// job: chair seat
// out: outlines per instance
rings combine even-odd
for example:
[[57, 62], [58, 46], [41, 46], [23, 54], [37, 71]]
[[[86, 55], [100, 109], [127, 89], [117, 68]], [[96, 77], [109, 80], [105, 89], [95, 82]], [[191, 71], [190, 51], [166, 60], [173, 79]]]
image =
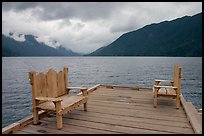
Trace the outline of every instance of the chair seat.
[[167, 95], [175, 95], [176, 97], [176, 91], [174, 89], [168, 88], [161, 88], [158, 90], [158, 94], [156, 95], [164, 95], [162, 96]]
[[[61, 102], [61, 107], [63, 111], [65, 108], [73, 106], [77, 103], [84, 100], [84, 99], [88, 99], [87, 98], [86, 96], [81, 96], [73, 95], [67, 94], [69, 95], [64, 95], [60, 97], [57, 97], [63, 100]], [[46, 102], [39, 104], [37, 107], [41, 109], [48, 110], [56, 111], [54, 103], [50, 101], [46, 101]]]

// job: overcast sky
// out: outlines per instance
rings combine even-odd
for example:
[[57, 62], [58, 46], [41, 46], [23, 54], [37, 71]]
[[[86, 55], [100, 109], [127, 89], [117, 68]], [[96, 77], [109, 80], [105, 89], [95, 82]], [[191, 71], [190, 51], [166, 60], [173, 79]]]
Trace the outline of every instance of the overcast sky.
[[124, 33], [141, 28], [146, 25], [153, 23], [158, 23], [167, 20], [171, 20], [188, 15], [191, 16], [196, 14], [202, 12], [202, 2], [103, 2], [56, 2], [52, 3], [52, 2], [3, 2], [2, 5], [2, 33], [7, 34], [10, 32], [28, 34], [32, 34], [37, 36], [48, 37], [58, 41], [66, 47], [74, 51], [78, 52], [89, 53], [101, 47], [109, 44], [115, 40]]

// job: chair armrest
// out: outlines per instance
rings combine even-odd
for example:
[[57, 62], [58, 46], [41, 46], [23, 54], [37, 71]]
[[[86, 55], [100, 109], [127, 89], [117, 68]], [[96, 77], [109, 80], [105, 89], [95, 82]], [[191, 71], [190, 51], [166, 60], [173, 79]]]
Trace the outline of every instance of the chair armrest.
[[163, 80], [155, 79], [155, 82], [168, 82], [173, 83], [175, 81], [169, 80]]
[[85, 90], [87, 88], [81, 87], [67, 87], [68, 90]]
[[173, 89], [177, 89], [177, 87], [173, 86], [166, 86], [154, 85], [155, 88], [164, 88]]
[[83, 96], [86, 96], [87, 94], [87, 88], [81, 87], [67, 87], [68, 92], [70, 90], [80, 90], [83, 94]]
[[171, 83], [172, 86], [174, 82], [173, 80], [163, 80], [155, 79], [154, 81], [154, 85], [159, 85], [161, 81], [162, 82], [167, 82]]
[[49, 101], [56, 102], [62, 101], [63, 100], [59, 98], [45, 97], [36, 97], [35, 100], [45, 101]]

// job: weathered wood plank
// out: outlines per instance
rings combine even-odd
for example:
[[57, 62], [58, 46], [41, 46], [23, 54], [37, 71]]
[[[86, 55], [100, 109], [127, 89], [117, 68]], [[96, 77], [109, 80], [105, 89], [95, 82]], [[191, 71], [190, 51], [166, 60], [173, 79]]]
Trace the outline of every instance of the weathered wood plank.
[[185, 118], [178, 117], [166, 116], [160, 114], [160, 115], [148, 113], [144, 113], [143, 111], [138, 112], [132, 111], [128, 111], [127, 113], [127, 110], [119, 109], [115, 109], [104, 107], [106, 108], [102, 107], [94, 106], [90, 104], [89, 106], [89, 110], [90, 112], [94, 111], [95, 112], [101, 112], [105, 111], [109, 113], [110, 114], [116, 115], [115, 114], [119, 115], [123, 115], [137, 117], [150, 118], [155, 119], [153, 118], [160, 120], [166, 120], [183, 122], [187, 122], [189, 121]]
[[[29, 115], [31, 116], [28, 116], [24, 118], [23, 119], [9, 125], [3, 128], [2, 129], [2, 134], [7, 134], [15, 132], [29, 124], [31, 124], [31, 123], [33, 119], [33, 115]], [[47, 113], [43, 111], [39, 111], [39, 116], [40, 118], [45, 117], [45, 116]]]
[[78, 116], [74, 115], [76, 116], [66, 116], [69, 118], [80, 120], [96, 122], [101, 123], [116, 125], [127, 127], [139, 128], [144, 129], [160, 131], [170, 132], [181, 133], [193, 133], [193, 130], [188, 128], [176, 127], [171, 126], [157, 125], [148, 123], [140, 122], [130, 122], [122, 120], [114, 120], [103, 118], [83, 116]]
[[47, 86], [46, 79], [46, 75], [44, 73], [40, 73], [36, 75], [36, 85], [37, 87], [36, 92], [36, 96], [45, 96], [46, 98]]
[[[119, 102], [128, 103], [130, 104], [135, 103], [146, 104], [154, 106], [153, 105], [153, 99], [151, 99], [151, 98], [147, 100], [143, 99], [133, 99], [129, 98], [131, 99], [116, 97], [104, 97], [106, 98], [99, 96], [97, 96], [91, 99], [95, 100], [99, 100], [113, 102]], [[170, 108], [171, 109], [176, 109], [176, 108], [172, 106], [175, 106], [175, 101], [173, 101], [169, 99], [162, 98], [158, 100], [158, 102], [161, 106], [165, 106]]]
[[[91, 128], [84, 126], [72, 125], [74, 124], [68, 124], [64, 123], [63, 128], [60, 130], [66, 131], [77, 134], [81, 133], [79, 134], [110, 134], [108, 133], [112, 134], [113, 133], [117, 134], [118, 132], [105, 131], [105, 130]], [[46, 125], [47, 128], [56, 129], [54, 120], [52, 121], [42, 120], [41, 122]]]
[[194, 130], [196, 134], [202, 134], [202, 116], [200, 116], [198, 112], [197, 112], [195, 108], [192, 104], [191, 102], [186, 102], [182, 95], [180, 96], [181, 98], [181, 102], [183, 106], [185, 111], [186, 111], [187, 117], [192, 125], [193, 129]]
[[149, 104], [134, 103], [130, 103], [116, 102], [111, 102], [100, 100], [102, 101], [94, 99], [89, 99], [89, 103], [95, 105], [102, 106], [104, 105], [108, 107], [113, 107], [128, 109], [143, 110], [151, 112], [155, 111], [158, 112], [163, 112], [164, 110], [164, 109], [168, 111], [167, 114], [174, 114], [174, 112], [177, 116], [186, 117], [185, 112], [184, 112], [182, 107], [181, 106], [181, 110], [174, 110], [170, 109], [164, 105], [161, 106], [156, 109], [151, 107], [153, 106]]
[[66, 94], [66, 87], [64, 83], [65, 83], [64, 74], [63, 70], [62, 72], [61, 70], [57, 75], [57, 80], [58, 90], [57, 94], [58, 92], [58, 97], [63, 95]]
[[[152, 116], [153, 115], [161, 115], [163, 118], [163, 116], [167, 116], [177, 117], [186, 118], [186, 115], [181, 113], [177, 113], [176, 111], [174, 112], [168, 112], [168, 109], [166, 113], [162, 111], [147, 110], [142, 108], [141, 109], [137, 109], [137, 107], [134, 108], [136, 109], [125, 107], [124, 105], [124, 109], [122, 106], [118, 106], [114, 107], [114, 105], [104, 105], [106, 104], [102, 105], [100, 103], [100, 105], [90, 102], [89, 102], [92, 107], [92, 105], [97, 106], [104, 107], [104, 108], [108, 107], [108, 109], [116, 109], [123, 108], [123, 109], [131, 112], [131, 110], [132, 110], [136, 111], [133, 113], [143, 113], [149, 115], [150, 112]], [[173, 113], [173, 116], [172, 115]]]
[[3, 128], [2, 130], [2, 134], [9, 134], [14, 132], [20, 129], [20, 123], [18, 122], [14, 122], [16, 123], [12, 123], [12, 124], [8, 126]]
[[55, 71], [51, 69], [47, 72], [47, 79], [48, 79], [50, 80], [47, 80], [48, 90], [49, 90], [48, 95], [48, 97], [57, 97], [58, 96], [57, 89], [58, 89], [57, 86], [57, 75], [56, 71]]
[[31, 134], [31, 133], [19, 130], [19, 131], [12, 133], [15, 134]]
[[70, 132], [61, 130], [48, 128], [43, 126], [43, 127], [39, 125], [29, 125], [29, 126], [22, 128], [21, 131], [27, 132], [33, 134], [73, 134]]
[[137, 116], [133, 117], [120, 115], [115, 115], [109, 114], [105, 112], [90, 112], [82, 113], [81, 111], [77, 110], [76, 110], [71, 113], [69, 113], [69, 116], [76, 116], [75, 114], [82, 116], [85, 115], [83, 116], [94, 117], [98, 117], [105, 118], [113, 120], [113, 119], [117, 120], [121, 120], [133, 122], [140, 122], [153, 124], [158, 125], [156, 124], [160, 125], [171, 126], [177, 127], [181, 127], [192, 128], [189, 122], [181, 122], [161, 120], [149, 118], [135, 117]]
[[[92, 100], [105, 100], [114, 102], [118, 101], [120, 102], [129, 103], [131, 104], [136, 102], [140, 102], [142, 104], [144, 103], [150, 105], [148, 106], [153, 106], [151, 105], [153, 102], [153, 98], [152, 96], [148, 96], [147, 94], [146, 98], [140, 97], [141, 98], [136, 98], [129, 96], [124, 96], [120, 95], [116, 96], [110, 95], [101, 95], [93, 94], [95, 95], [90, 95], [88, 96], [93, 96]], [[165, 101], [169, 103], [168, 105], [165, 104], [165, 106], [166, 106], [170, 105], [170, 107], [175, 104], [175, 101], [174, 101], [170, 99], [164, 98], [159, 99], [162, 101]]]
[[[98, 100], [112, 102], [119, 102], [128, 104], [132, 105], [131, 104], [139, 103], [137, 104], [145, 104], [152, 105], [152, 108], [153, 106], [153, 104], [152, 104], [153, 100], [152, 98], [147, 99], [149, 100], [137, 99], [126, 98], [118, 97], [113, 97], [109, 96], [105, 97], [99, 96], [94, 96], [91, 100], [91, 101], [94, 100]], [[158, 102], [164, 109], [164, 106], [166, 110], [176, 110], [175, 106], [174, 108], [175, 104], [175, 101], [173, 100], [162, 98], [161, 99], [160, 98]], [[178, 109], [178, 113], [179, 112], [185, 113], [183, 111]]]
[[[94, 96], [95, 99], [102, 97], [103, 99], [112, 98], [118, 98], [118, 97], [122, 99], [127, 99], [136, 100], [134, 101], [138, 100], [143, 101], [141, 100], [146, 101], [147, 101], [151, 103], [153, 103], [150, 101], [153, 101], [153, 97], [152, 93], [150, 94], [145, 94], [147, 95], [139, 93], [136, 92], [132, 94], [130, 93], [131, 94], [127, 93], [123, 93], [125, 94], [114, 92], [117, 93], [116, 95], [107, 93], [106, 94], [102, 94], [95, 92], [97, 93], [90, 94], [90, 96]], [[174, 103], [176, 102], [172, 101], [172, 99], [163, 98], [161, 99], [170, 100], [169, 102]]]
[[[168, 132], [158, 131], [150, 130], [135, 128], [127, 127], [116, 125], [104, 123], [100, 123], [91, 121], [87, 121], [75, 119], [68, 118], [70, 119], [65, 118], [64, 121], [65, 119], [65, 124], [70, 125], [75, 125], [79, 126], [92, 128], [94, 129], [98, 129], [106, 131], [109, 131], [115, 133], [129, 133], [136, 134], [134, 133], [139, 134], [152, 134], [154, 133], [159, 134], [170, 133]], [[46, 118], [42, 119], [50, 122], [51, 121], [55, 121], [51, 118]]]
[[104, 85], [106, 84], [101, 84], [101, 87], [110, 88], [124, 89], [135, 90], [139, 90], [137, 91], [142, 90], [150, 90], [153, 88], [139, 87], [140, 86], [132, 87], [128, 86], [114, 85], [106, 85], [108, 84]]

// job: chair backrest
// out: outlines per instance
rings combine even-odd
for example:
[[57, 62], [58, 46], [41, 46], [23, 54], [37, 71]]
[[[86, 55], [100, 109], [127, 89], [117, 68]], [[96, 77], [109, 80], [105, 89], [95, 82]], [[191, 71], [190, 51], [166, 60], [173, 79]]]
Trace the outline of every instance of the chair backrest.
[[58, 73], [52, 69], [49, 69], [48, 72], [44, 73], [38, 73], [34, 71], [29, 72], [30, 83], [32, 86], [32, 96], [33, 100], [35, 97], [43, 96], [44, 97], [58, 97], [63, 95], [66, 94], [66, 88], [68, 85], [67, 76], [68, 72], [68, 68], [65, 67], [63, 70], [64, 71], [59, 71]]
[[174, 67], [174, 84], [173, 85], [178, 88], [178, 91], [180, 95], [181, 81], [181, 74], [182, 70], [181, 72], [181, 66], [179, 64], [175, 64]]

